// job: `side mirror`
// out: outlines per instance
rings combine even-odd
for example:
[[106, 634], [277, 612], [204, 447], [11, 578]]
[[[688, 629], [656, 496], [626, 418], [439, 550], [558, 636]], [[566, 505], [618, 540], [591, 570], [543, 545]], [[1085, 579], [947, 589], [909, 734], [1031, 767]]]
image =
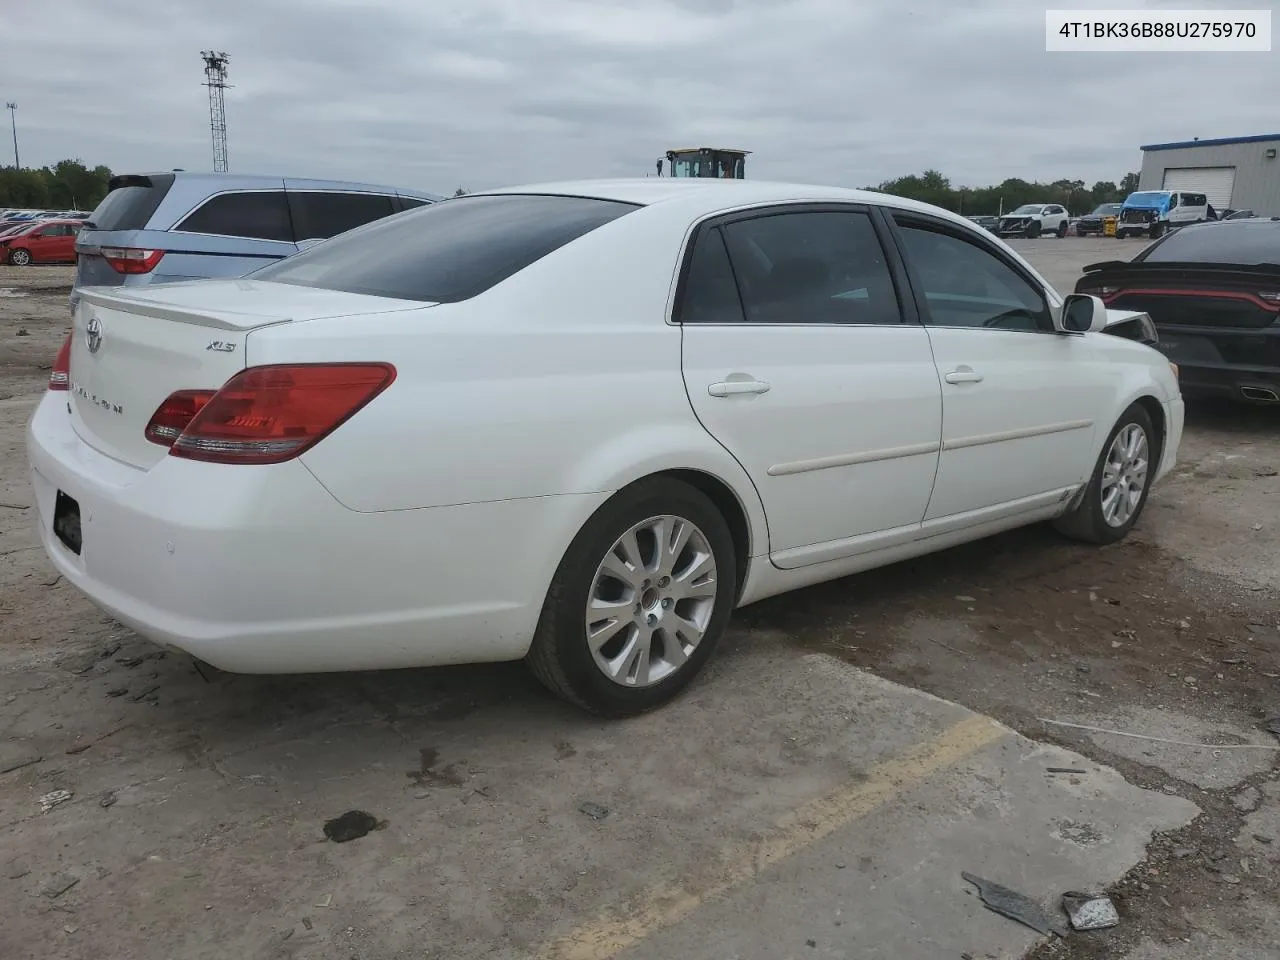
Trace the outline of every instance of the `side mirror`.
[[1080, 294], [1073, 294], [1066, 297], [1062, 306], [1060, 326], [1064, 332], [1073, 333], [1099, 332], [1105, 329], [1108, 323], [1108, 311], [1102, 300], [1095, 296]]

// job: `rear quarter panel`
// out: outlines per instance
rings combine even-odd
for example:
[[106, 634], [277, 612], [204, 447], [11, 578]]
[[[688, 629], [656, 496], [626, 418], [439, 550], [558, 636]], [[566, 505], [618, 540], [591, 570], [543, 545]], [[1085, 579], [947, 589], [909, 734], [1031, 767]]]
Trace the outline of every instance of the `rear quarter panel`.
[[759, 552], [767, 547], [763, 514], [752, 484], [735, 460], [707, 434], [692, 413], [680, 371], [681, 330], [664, 321], [687, 225], [637, 211], [563, 248], [473, 300], [396, 314], [364, 315], [279, 325], [251, 333], [246, 344], [250, 364], [305, 360], [372, 360], [393, 362], [399, 371], [395, 384], [301, 459], [340, 502], [357, 511], [403, 510], [463, 503], [612, 491], [649, 474], [670, 468], [700, 470], [726, 481], [744, 507]]

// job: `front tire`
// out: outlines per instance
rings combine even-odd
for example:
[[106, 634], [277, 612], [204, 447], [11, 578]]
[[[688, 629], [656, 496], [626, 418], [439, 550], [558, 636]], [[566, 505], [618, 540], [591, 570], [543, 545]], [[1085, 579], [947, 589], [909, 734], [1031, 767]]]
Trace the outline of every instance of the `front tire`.
[[1033, 221], [1026, 227], [1025, 234], [1026, 239], [1033, 239], [1039, 237], [1041, 230], [1041, 224], [1037, 221]]
[[21, 248], [11, 249], [8, 259], [10, 264], [17, 266], [28, 266], [31, 262], [31, 255], [28, 250]]
[[1118, 542], [1128, 534], [1141, 514], [1146, 502], [1155, 468], [1150, 459], [1157, 447], [1151, 418], [1143, 407], [1135, 403], [1125, 411], [1110, 433], [1081, 502], [1069, 513], [1054, 521], [1055, 529], [1073, 539], [1100, 545]]
[[692, 681], [712, 654], [726, 627], [737, 598], [735, 545], [727, 523], [713, 503], [697, 489], [673, 478], [657, 477], [637, 482], [616, 494], [589, 519], [566, 552], [548, 592], [526, 663], [549, 690], [590, 712], [604, 716], [626, 716], [643, 712], [671, 700]]
[[1066, 221], [1062, 221], [1056, 231], [1058, 239], [1066, 238], [1068, 231], [1068, 224]]

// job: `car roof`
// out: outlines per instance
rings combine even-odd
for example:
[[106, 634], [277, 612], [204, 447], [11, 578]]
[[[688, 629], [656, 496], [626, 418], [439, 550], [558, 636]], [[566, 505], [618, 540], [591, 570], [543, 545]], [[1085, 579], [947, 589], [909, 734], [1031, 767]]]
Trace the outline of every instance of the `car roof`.
[[681, 206], [681, 213], [703, 216], [734, 207], [768, 203], [832, 201], [873, 204], [929, 214], [971, 227], [968, 218], [929, 204], [880, 192], [839, 187], [754, 180], [644, 177], [640, 178], [584, 180], [529, 184], [472, 193], [466, 196], [517, 194], [535, 194], [586, 197], [649, 206], [670, 204]]
[[292, 188], [354, 189], [378, 192], [393, 190], [405, 195], [440, 201], [442, 196], [425, 191], [387, 184], [378, 184], [356, 181], [306, 178], [283, 175], [228, 173], [218, 173], [201, 171], [169, 170], [165, 171], [141, 171], [133, 173], [115, 175], [120, 177], [137, 176], [150, 177], [171, 176], [188, 184], [204, 182], [213, 188], [220, 184], [234, 184], [238, 187], [259, 183], [266, 185], [287, 182]]

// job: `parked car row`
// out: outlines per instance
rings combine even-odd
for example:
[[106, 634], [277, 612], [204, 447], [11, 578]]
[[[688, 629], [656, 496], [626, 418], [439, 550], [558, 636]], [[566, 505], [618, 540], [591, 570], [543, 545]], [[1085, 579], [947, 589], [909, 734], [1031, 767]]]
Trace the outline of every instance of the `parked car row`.
[[1148, 344], [1148, 317], [1085, 294], [1064, 298], [1011, 247], [962, 216], [881, 193], [751, 182], [665, 179], [583, 182], [476, 193], [378, 219], [286, 257], [284, 252], [338, 224], [307, 219], [330, 203], [407, 203], [401, 193], [278, 181], [236, 184], [155, 175], [123, 181], [81, 232], [81, 279], [120, 276], [188, 275], [214, 257], [204, 240], [265, 265], [246, 278], [125, 287], [82, 286], [71, 329], [27, 432], [41, 542], [59, 573], [118, 620], [148, 637], [235, 672], [311, 672], [521, 659], [564, 699], [602, 714], [635, 714], [676, 696], [706, 665], [738, 605], [1043, 520], [1079, 541], [1111, 544], [1127, 535], [1176, 456], [1184, 419], [1176, 368]]

